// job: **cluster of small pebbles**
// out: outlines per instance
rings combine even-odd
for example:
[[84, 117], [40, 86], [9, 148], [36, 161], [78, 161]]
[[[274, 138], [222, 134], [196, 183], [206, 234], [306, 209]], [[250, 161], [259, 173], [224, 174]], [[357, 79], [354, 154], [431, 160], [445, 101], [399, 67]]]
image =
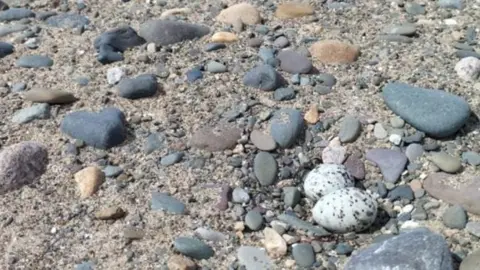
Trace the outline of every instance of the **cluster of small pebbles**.
[[480, 58], [478, 42], [480, 3], [474, 0], [440, 0], [425, 2], [385, 1], [236, 1], [227, 4], [219, 1], [137, 0], [94, 1], [74, 0], [0, 0], [0, 110], [4, 116], [0, 122], [0, 229], [0, 265], [6, 269], [139, 269], [186, 270], [199, 269], [258, 270], [265, 269], [382, 270], [386, 269], [473, 270], [480, 266], [480, 130]]

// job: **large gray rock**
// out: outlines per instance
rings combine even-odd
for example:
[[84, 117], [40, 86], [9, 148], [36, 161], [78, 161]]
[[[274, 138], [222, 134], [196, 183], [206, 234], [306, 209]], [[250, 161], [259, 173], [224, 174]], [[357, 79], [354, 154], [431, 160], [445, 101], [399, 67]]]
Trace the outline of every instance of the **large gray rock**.
[[396, 82], [387, 84], [383, 89], [383, 97], [386, 104], [392, 111], [418, 130], [422, 131], [434, 137], [446, 137], [454, 134], [463, 126], [470, 116], [470, 107], [464, 98], [439, 90], [422, 88]]
[[374, 244], [352, 256], [350, 260], [346, 265], [344, 270], [390, 270], [394, 269], [409, 270], [453, 270], [452, 258], [447, 243], [442, 236], [434, 233], [425, 228], [421, 228], [407, 231], [395, 237], [390, 238], [382, 242]]
[[23, 8], [12, 8], [2, 11], [0, 11], [0, 22], [6, 22], [20, 20], [25, 18], [34, 17], [35, 13], [29, 9]]
[[164, 46], [184, 41], [191, 40], [202, 37], [210, 32], [209, 28], [205, 26], [201, 25], [188, 23], [179, 21], [163, 20], [150, 20], [140, 26], [139, 35], [144, 38], [148, 42], [152, 42], [158, 45]]

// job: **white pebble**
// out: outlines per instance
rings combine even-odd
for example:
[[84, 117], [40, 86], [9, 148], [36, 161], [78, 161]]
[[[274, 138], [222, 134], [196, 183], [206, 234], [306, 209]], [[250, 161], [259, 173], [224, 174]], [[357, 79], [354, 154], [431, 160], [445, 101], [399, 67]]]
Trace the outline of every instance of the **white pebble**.
[[479, 77], [480, 73], [480, 59], [478, 59], [474, 57], [465, 57], [460, 60], [455, 66], [455, 70], [460, 78], [466, 81], [473, 81], [477, 79]]
[[405, 230], [406, 229], [412, 229], [420, 227], [420, 224], [414, 221], [408, 220], [409, 221], [405, 221], [401, 226], [401, 229]]
[[117, 83], [121, 80], [124, 75], [124, 71], [120, 68], [118, 67], [114, 67], [107, 70], [107, 81], [109, 85], [113, 85]]
[[413, 205], [409, 204], [407, 205], [406, 205], [402, 208], [401, 212], [404, 213], [411, 213], [413, 211], [414, 207]]
[[389, 141], [395, 145], [400, 145], [401, 141], [402, 141], [402, 137], [400, 135], [396, 134], [391, 134], [389, 137]]

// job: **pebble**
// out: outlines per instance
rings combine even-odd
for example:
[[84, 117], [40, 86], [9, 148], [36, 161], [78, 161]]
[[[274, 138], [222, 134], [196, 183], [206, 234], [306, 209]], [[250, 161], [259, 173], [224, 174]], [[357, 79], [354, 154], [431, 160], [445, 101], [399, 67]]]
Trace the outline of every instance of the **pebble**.
[[22, 188], [24, 185], [28, 185], [36, 182], [47, 169], [48, 161], [48, 153], [46, 148], [42, 145], [36, 142], [30, 141], [26, 141], [11, 145], [2, 147], [2, 151], [0, 153], [0, 194], [4, 194], [8, 192]]
[[479, 58], [480, 60], [480, 54], [474, 51], [460, 50], [459, 50], [455, 52], [455, 54], [456, 56], [461, 59], [467, 57], [472, 57]]
[[453, 157], [444, 152], [432, 152], [430, 156], [430, 160], [439, 168], [443, 171], [446, 172], [451, 173], [455, 173], [459, 171], [462, 167], [462, 165], [460, 159], [456, 158]]
[[300, 202], [301, 198], [301, 194], [299, 190], [295, 187], [285, 187], [284, 189], [283, 187], [284, 198], [284, 202], [285, 206], [290, 207], [294, 207]]
[[49, 67], [53, 66], [54, 62], [50, 57], [41, 55], [23, 55], [15, 63], [17, 67], [32, 68], [36, 68]]
[[106, 177], [109, 177], [114, 178], [118, 176], [123, 173], [124, 170], [121, 167], [117, 166], [108, 165], [103, 169], [103, 173], [104, 171]]
[[460, 60], [455, 66], [455, 70], [457, 74], [462, 80], [469, 81], [475, 81], [480, 75], [480, 59], [473, 57], [465, 57]]
[[350, 255], [354, 250], [354, 248], [350, 245], [346, 243], [340, 243], [336, 246], [335, 250], [338, 255]]
[[217, 15], [216, 20], [228, 24], [233, 25], [239, 22], [246, 25], [252, 25], [259, 24], [262, 19], [259, 12], [256, 7], [248, 3], [240, 3], [231, 6], [223, 10]]
[[268, 256], [265, 250], [260, 248], [249, 246], [240, 246], [237, 251], [237, 258], [240, 265], [244, 266], [246, 270], [272, 269], [274, 266], [271, 260]]
[[305, 243], [302, 243], [298, 244], [294, 244], [292, 247], [292, 255], [295, 260], [297, 266], [302, 267], [312, 267], [315, 262], [315, 253], [311, 244]]
[[157, 45], [163, 46], [177, 43], [202, 37], [208, 34], [211, 30], [207, 27], [202, 25], [188, 23], [180, 21], [162, 20], [151, 20], [142, 24], [139, 29], [139, 35], [149, 43], [154, 43]]
[[35, 17], [35, 13], [29, 9], [23, 8], [10, 8], [0, 12], [0, 22], [5, 22], [16, 21], [27, 18]]
[[197, 67], [186, 72], [186, 76], [188, 81], [191, 82], [195, 82], [193, 81], [199, 80], [203, 78], [203, 74], [202, 73]]
[[291, 146], [295, 143], [303, 129], [304, 125], [302, 114], [300, 111], [293, 109], [280, 109], [275, 112], [271, 121], [270, 130], [270, 134], [280, 147], [287, 148]]
[[256, 147], [260, 150], [265, 151], [272, 151], [276, 149], [276, 143], [274, 139], [268, 134], [266, 134], [258, 130], [253, 130], [250, 135], [250, 139], [255, 146]]
[[210, 39], [211, 42], [220, 43], [230, 43], [238, 41], [238, 37], [234, 33], [228, 32], [216, 32], [215, 35], [214, 33]]
[[345, 116], [341, 124], [339, 133], [338, 137], [342, 143], [349, 143], [353, 142], [357, 139], [360, 134], [361, 130], [361, 124], [359, 120], [352, 116], [348, 115], [349, 116]]
[[440, 7], [450, 9], [463, 9], [463, 1], [461, 0], [438, 0], [438, 2], [437, 2]]
[[157, 92], [159, 86], [157, 82], [156, 76], [152, 74], [144, 74], [138, 76], [134, 78], [125, 78], [121, 80], [117, 86], [117, 92], [120, 97], [131, 99], [137, 99], [149, 97], [154, 96]]
[[441, 90], [421, 88], [402, 83], [395, 82], [387, 84], [383, 89], [383, 98], [388, 107], [396, 114], [414, 127], [434, 137], [446, 137], [452, 135], [465, 124], [470, 114], [470, 108], [465, 99], [446, 92]]
[[270, 257], [274, 258], [280, 258], [286, 255], [287, 253], [287, 244], [280, 234], [277, 233], [274, 229], [267, 227], [263, 230], [264, 238], [264, 245]]
[[408, 159], [410, 163], [414, 163], [416, 161], [423, 155], [424, 151], [423, 147], [421, 144], [413, 143], [409, 145], [408, 145], [406, 149], [405, 150], [405, 154]]
[[278, 39], [277, 37], [273, 43], [273, 46], [281, 49], [289, 46], [290, 44], [289, 40], [284, 36], [279, 36]]
[[180, 201], [177, 199], [165, 193], [157, 192], [152, 192], [151, 207], [152, 210], [156, 211], [163, 210], [169, 213], [173, 214], [182, 215], [185, 213], [186, 209], [185, 204]]
[[234, 126], [226, 124], [222, 124], [214, 127], [207, 126], [198, 130], [193, 134], [190, 142], [192, 146], [200, 149], [204, 149], [208, 151], [213, 152], [221, 151], [234, 148], [241, 136], [242, 130]]
[[384, 178], [388, 182], [393, 183], [397, 182], [401, 175], [404, 170], [408, 160], [406, 156], [402, 153], [398, 151], [387, 149], [373, 149], [367, 151], [366, 155], [366, 159], [374, 163], [379, 167]]
[[209, 61], [206, 66], [206, 70], [209, 72], [214, 73], [222, 73], [227, 72], [227, 68], [224, 64], [214, 61]]
[[60, 104], [65, 104], [75, 102], [77, 99], [72, 93], [61, 90], [55, 89], [36, 88], [31, 90], [27, 91], [22, 94], [23, 98], [26, 100], [37, 103]]
[[404, 127], [405, 123], [405, 121], [399, 117], [395, 116], [390, 119], [390, 125], [394, 128], [400, 129]]
[[374, 136], [378, 139], [385, 139], [388, 135], [388, 133], [381, 123], [376, 123], [374, 127]]
[[341, 189], [354, 186], [354, 180], [344, 165], [330, 164], [320, 164], [315, 168], [307, 174], [304, 180], [304, 191], [306, 196], [311, 199], [315, 201], [328, 194]]
[[284, 71], [291, 74], [306, 74], [311, 71], [313, 67], [312, 62], [308, 58], [304, 56], [299, 53], [292, 50], [283, 50], [277, 54], [277, 58], [280, 62], [280, 68]]
[[264, 63], [268, 64], [271, 59], [272, 61], [275, 57], [275, 50], [271, 48], [263, 47], [261, 47], [258, 52], [258, 56], [262, 59]]
[[425, 7], [419, 4], [415, 3], [407, 3], [405, 9], [407, 13], [414, 16], [417, 15], [424, 15], [426, 14], [426, 10]]
[[385, 30], [384, 28], [384, 33], [392, 35], [399, 35], [408, 36], [412, 36], [416, 34], [416, 26], [413, 24], [409, 23], [405, 23], [405, 24], [398, 25], [394, 25], [388, 26]]
[[480, 237], [480, 222], [475, 221], [471, 221], [467, 223], [465, 227], [466, 231], [473, 235], [477, 237]]
[[449, 228], [454, 229], [464, 229], [466, 226], [468, 220], [466, 211], [465, 211], [463, 207], [459, 205], [453, 205], [445, 210], [442, 216], [442, 220], [444, 225]]
[[13, 53], [14, 51], [14, 46], [12, 44], [4, 42], [0, 42], [0, 59], [4, 57]]
[[105, 173], [96, 167], [87, 167], [75, 173], [74, 178], [78, 188], [80, 194], [80, 198], [84, 199], [91, 196], [96, 193], [99, 188], [105, 180]]
[[50, 108], [48, 104], [44, 103], [40, 104], [36, 104], [26, 108], [24, 108], [16, 112], [15, 113], [12, 118], [12, 122], [19, 124], [24, 124], [32, 121], [38, 119], [48, 119], [50, 116]]
[[[354, 187], [348, 187], [334, 191], [320, 198], [317, 202], [312, 210], [312, 214], [315, 221], [321, 226], [332, 232], [341, 233], [356, 231], [357, 232], [362, 231], [370, 227], [376, 218], [378, 205], [376, 201], [371, 195], [364, 191]], [[337, 213], [343, 213], [340, 215]]]
[[312, 104], [307, 111], [304, 116], [304, 120], [309, 124], [315, 124], [317, 123], [319, 119], [319, 115], [318, 108], [316, 104]]
[[285, 101], [294, 99], [296, 94], [295, 93], [294, 89], [288, 87], [286, 88], [279, 88], [275, 90], [274, 95], [274, 100], [279, 101]]
[[109, 68], [107, 71], [107, 81], [109, 85], [114, 85], [118, 83], [124, 76], [125, 74], [122, 68], [118, 67], [112, 67], [114, 68]]
[[94, 40], [94, 46], [97, 52], [97, 59], [100, 63], [105, 64], [123, 60], [123, 56], [120, 54], [128, 49], [144, 44], [145, 40], [138, 35], [136, 31], [132, 28], [128, 26], [124, 26], [107, 31], [103, 33]]
[[334, 145], [328, 145], [322, 152], [322, 159], [323, 163], [330, 164], [341, 164], [345, 161], [346, 155], [346, 148], [342, 146]]
[[96, 212], [95, 213], [95, 217], [96, 219], [105, 220], [114, 220], [122, 218], [126, 215], [126, 213], [122, 208], [118, 207], [106, 207], [108, 208], [103, 208]]
[[174, 242], [174, 247], [176, 251], [188, 257], [199, 260], [208, 259], [214, 255], [214, 251], [211, 247], [200, 240], [192, 237], [177, 237]]
[[209, 43], [205, 45], [204, 48], [205, 51], [208, 52], [214, 51], [226, 48], [226, 45], [222, 43]]
[[169, 270], [193, 270], [197, 269], [197, 264], [196, 266], [195, 262], [188, 258], [178, 255], [173, 255], [168, 259], [167, 266]]
[[347, 169], [347, 170], [355, 179], [362, 180], [364, 179], [366, 174], [364, 162], [354, 155], [349, 155], [347, 159], [345, 160], [344, 165]]
[[289, 19], [302, 17], [315, 14], [314, 13], [314, 9], [311, 5], [300, 3], [291, 2], [289, 3], [283, 3], [278, 5], [275, 14], [276, 17], [282, 19]]
[[184, 155], [184, 153], [182, 152], [174, 152], [176, 153], [172, 153], [161, 158], [160, 162], [162, 166], [170, 166], [175, 164], [181, 161]]
[[358, 48], [349, 44], [336, 40], [323, 40], [312, 44], [309, 50], [313, 58], [318, 61], [325, 64], [346, 64], [351, 63], [356, 61], [360, 53]]
[[262, 186], [268, 186], [274, 183], [277, 177], [278, 170], [278, 166], [276, 161], [274, 157], [270, 154], [266, 152], [259, 152], [254, 159], [254, 164], [253, 169], [255, 176]]
[[76, 264], [75, 266], [75, 270], [94, 270], [94, 266], [93, 262], [87, 261], [83, 262], [79, 264]]
[[259, 89], [263, 91], [271, 91], [276, 89], [280, 84], [280, 76], [272, 66], [268, 65], [262, 65], [253, 68], [245, 73], [243, 80], [243, 85]]
[[57, 27], [62, 28], [81, 28], [87, 26], [90, 22], [88, 18], [82, 15], [73, 13], [64, 13], [62, 14], [54, 15], [47, 18], [45, 21], [49, 26]]
[[26, 89], [27, 85], [25, 83], [21, 82], [17, 83], [14, 83], [11, 87], [11, 91], [15, 93], [19, 92], [23, 92]]
[[291, 226], [296, 229], [303, 230], [307, 231], [314, 234], [319, 237], [324, 236], [330, 235], [331, 234], [321, 227], [315, 226], [312, 224], [308, 222], [304, 221], [300, 219], [295, 216], [288, 214], [282, 214], [278, 216], [277, 215], [277, 219]]
[[402, 136], [398, 134], [391, 134], [389, 137], [389, 141], [393, 144], [398, 146], [399, 145], [400, 145], [402, 140]]
[[[29, 26], [22, 24], [18, 24], [0, 25], [0, 37], [4, 37], [13, 33], [21, 32], [29, 28], [27, 27]], [[0, 42], [0, 44], [2, 43], [6, 43], [4, 42]]]
[[260, 47], [263, 43], [264, 42], [263, 39], [259, 38], [250, 38], [252, 39], [248, 39], [247, 44], [250, 47], [256, 48]]
[[219, 243], [222, 242], [226, 241], [228, 237], [222, 233], [206, 228], [197, 228], [195, 231], [195, 235], [196, 235], [200, 238], [205, 240]]
[[250, 197], [247, 191], [239, 187], [236, 187], [232, 192], [232, 202], [237, 203], [247, 203], [250, 201]]
[[404, 199], [405, 200], [412, 201], [414, 198], [414, 194], [410, 186], [408, 185], [399, 185], [392, 189], [388, 194], [388, 198], [392, 201], [400, 200]]
[[473, 166], [477, 166], [480, 165], [480, 154], [476, 152], [471, 151], [467, 151], [462, 153], [462, 159], [464, 162], [469, 164]]
[[459, 270], [476, 270], [480, 264], [480, 250], [476, 250], [471, 253], [465, 258], [461, 262]]
[[398, 268], [400, 262], [402, 269], [448, 270], [453, 270], [452, 261], [452, 257], [447, 243], [442, 236], [434, 233], [424, 228], [419, 228], [406, 231], [395, 237], [392, 237], [382, 242], [373, 244], [369, 247], [358, 252], [352, 256], [345, 266], [344, 270], [378, 270]]
[[337, 80], [333, 75], [326, 73], [321, 73], [315, 77], [315, 81], [322, 85], [323, 86], [330, 88], [331, 88], [336, 84]]
[[259, 231], [263, 224], [263, 218], [261, 214], [257, 211], [253, 210], [251, 210], [246, 214], [245, 219], [245, 225], [250, 229], [253, 231]]
[[127, 131], [125, 125], [125, 117], [122, 111], [114, 107], [110, 107], [99, 112], [79, 111], [72, 112], [67, 114], [62, 121], [60, 128], [62, 132], [72, 137], [83, 141], [88, 145], [102, 149], [107, 149], [123, 143], [127, 136]]

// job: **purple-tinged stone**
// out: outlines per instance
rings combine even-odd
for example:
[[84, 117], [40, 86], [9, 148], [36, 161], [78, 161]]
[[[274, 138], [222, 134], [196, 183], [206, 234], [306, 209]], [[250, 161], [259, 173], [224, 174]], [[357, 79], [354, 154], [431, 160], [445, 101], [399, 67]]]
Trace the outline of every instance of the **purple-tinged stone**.
[[366, 154], [366, 159], [374, 163], [379, 167], [384, 178], [388, 182], [395, 183], [399, 178], [404, 170], [407, 163], [407, 157], [402, 153], [398, 151], [387, 149], [371, 149]]

